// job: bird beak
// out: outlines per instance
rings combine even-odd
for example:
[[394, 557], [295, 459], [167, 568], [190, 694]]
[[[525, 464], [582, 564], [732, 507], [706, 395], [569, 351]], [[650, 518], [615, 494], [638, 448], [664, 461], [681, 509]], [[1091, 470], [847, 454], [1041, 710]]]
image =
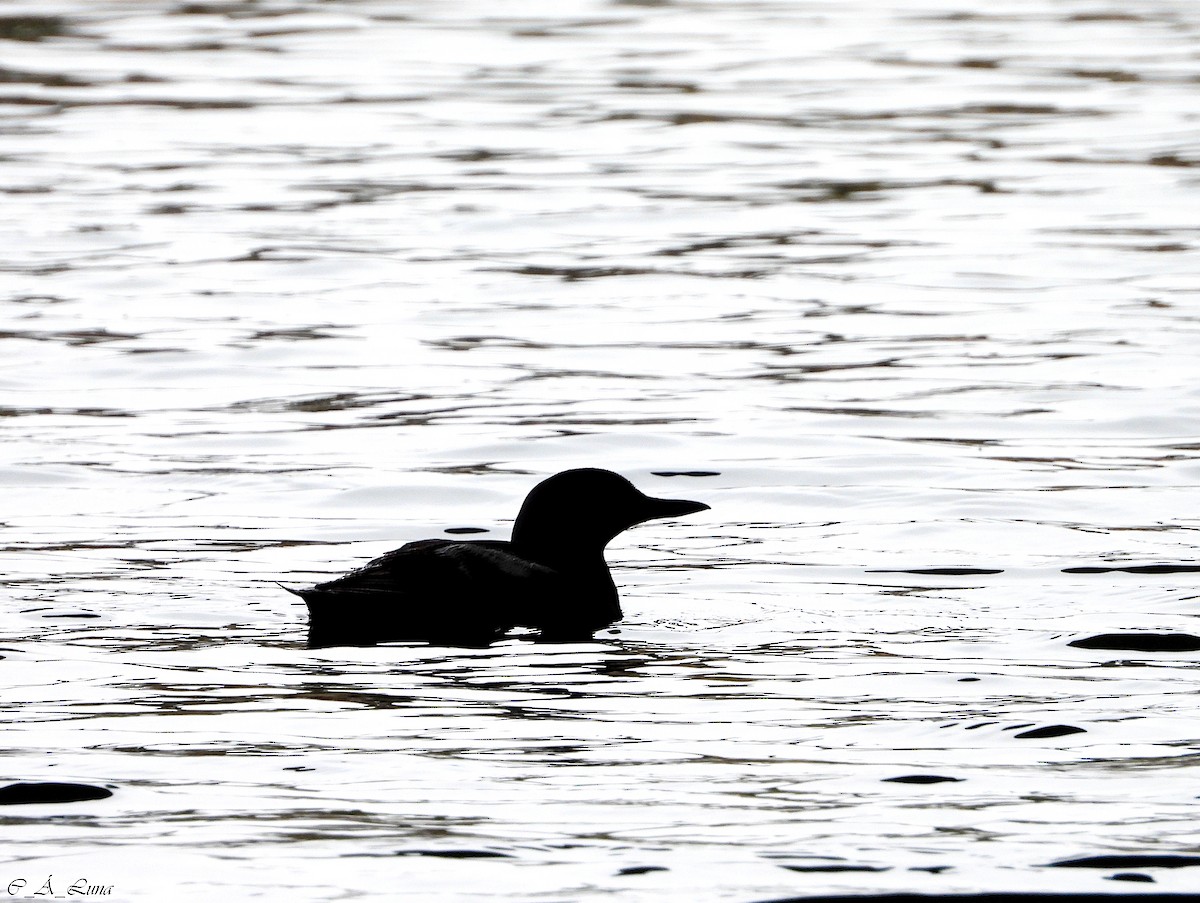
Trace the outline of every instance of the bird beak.
[[647, 520], [682, 516], [710, 509], [709, 505], [694, 501], [678, 499], [665, 499], [646, 497], [641, 516], [637, 522], [641, 523]]

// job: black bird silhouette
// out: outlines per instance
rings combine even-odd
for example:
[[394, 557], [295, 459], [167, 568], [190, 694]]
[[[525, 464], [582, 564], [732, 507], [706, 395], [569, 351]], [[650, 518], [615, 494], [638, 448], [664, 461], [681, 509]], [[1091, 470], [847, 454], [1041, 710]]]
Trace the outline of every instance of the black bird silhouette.
[[309, 646], [364, 645], [395, 641], [426, 641], [440, 644], [485, 646], [516, 626], [537, 628], [543, 640], [584, 639], [622, 617], [618, 594], [603, 554], [606, 545], [624, 530], [651, 519], [673, 517], [705, 510], [710, 506], [699, 502], [648, 497], [617, 473], [599, 469], [578, 469], [562, 472], [539, 483], [527, 496], [514, 523], [511, 541], [430, 539], [408, 543], [337, 579], [302, 590], [288, 590], [304, 598], [309, 610]]

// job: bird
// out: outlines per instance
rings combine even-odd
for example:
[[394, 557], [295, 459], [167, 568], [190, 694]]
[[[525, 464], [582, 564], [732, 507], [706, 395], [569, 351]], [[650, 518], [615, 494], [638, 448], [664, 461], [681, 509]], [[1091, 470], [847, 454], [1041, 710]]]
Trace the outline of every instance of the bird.
[[312, 648], [373, 645], [388, 642], [424, 642], [442, 645], [486, 647], [516, 627], [535, 628], [541, 641], [581, 641], [622, 618], [619, 596], [603, 553], [608, 543], [623, 531], [648, 520], [677, 517], [710, 509], [708, 505], [697, 501], [648, 497], [621, 475], [604, 469], [584, 468], [562, 471], [540, 482], [528, 493], [515, 520], [510, 541], [429, 539], [410, 542], [338, 578], [301, 590], [284, 587], [305, 601], [309, 614], [308, 645]]

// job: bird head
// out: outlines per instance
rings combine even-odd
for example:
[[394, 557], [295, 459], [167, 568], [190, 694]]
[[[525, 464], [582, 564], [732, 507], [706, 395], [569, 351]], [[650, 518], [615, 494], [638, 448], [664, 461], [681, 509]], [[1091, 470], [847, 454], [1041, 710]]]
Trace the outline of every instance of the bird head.
[[514, 547], [536, 559], [574, 557], [571, 550], [578, 550], [581, 555], [596, 555], [616, 536], [631, 527], [649, 520], [681, 516], [709, 509], [707, 504], [689, 500], [654, 498], [643, 493], [624, 477], [603, 469], [585, 468], [561, 472], [539, 483], [526, 497], [514, 525], [512, 540]]

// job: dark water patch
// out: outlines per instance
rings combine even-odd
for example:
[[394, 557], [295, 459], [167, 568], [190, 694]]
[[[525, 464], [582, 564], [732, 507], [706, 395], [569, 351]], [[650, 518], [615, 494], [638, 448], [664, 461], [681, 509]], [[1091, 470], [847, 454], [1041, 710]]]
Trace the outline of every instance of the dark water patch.
[[971, 104], [958, 108], [955, 112], [962, 113], [1007, 116], [1110, 116], [1110, 112], [1105, 110], [1084, 108], [1064, 108], [1051, 105], [997, 103], [993, 104]]
[[467, 351], [482, 347], [498, 347], [524, 349], [546, 349], [552, 346], [547, 344], [500, 335], [468, 335], [446, 339], [426, 340], [424, 344], [434, 347], [455, 351]]
[[1135, 574], [1145, 574], [1156, 575], [1161, 574], [1194, 573], [1200, 572], [1200, 565], [1182, 564], [1160, 564], [1158, 565], [1117, 566], [1085, 566], [1071, 567], [1062, 569], [1062, 573], [1081, 574], [1088, 574], [1121, 572]]
[[624, 373], [610, 370], [591, 370], [558, 368], [554, 369], [542, 368], [532, 369], [522, 364], [523, 376], [518, 377], [518, 381], [549, 379], [580, 378], [612, 380], [639, 380], [643, 381], [661, 379], [661, 377], [643, 374]]
[[631, 19], [615, 19], [596, 18], [592, 19], [564, 20], [544, 25], [524, 25], [513, 28], [510, 33], [513, 37], [530, 38], [544, 38], [567, 37], [574, 31], [598, 27], [627, 28], [638, 23]]
[[882, 779], [885, 782], [890, 782], [923, 785], [934, 784], [948, 782], [960, 782], [965, 779], [946, 776], [936, 775], [927, 775], [917, 774], [915, 775], [906, 775]]
[[[1139, 524], [1127, 526], [1113, 525], [1105, 525], [1103, 529], [1107, 532], [1128, 532], [1143, 533], [1166, 532], [1189, 532], [1195, 528], [1180, 524], [1170, 523], [1158, 523], [1154, 524]], [[1088, 530], [1095, 530], [1097, 527], [1088, 527], [1084, 525], [1072, 524], [1065, 524], [1069, 529]], [[1132, 463], [1128, 467], [1142, 469], [1143, 465]], [[1153, 460], [1169, 460], [1169, 457], [1150, 459]]]
[[1195, 167], [1200, 166], [1200, 158], [1196, 159], [1192, 159], [1184, 158], [1174, 153], [1153, 155], [1146, 161], [1151, 165], [1173, 167]]
[[[829, 373], [839, 373], [844, 371], [877, 369], [903, 367], [907, 366], [901, 358], [885, 358], [872, 361], [780, 366], [782, 365], [771, 365], [766, 368], [765, 372], [750, 374], [746, 378], [784, 381], [802, 379], [812, 374]], [[859, 414], [868, 409], [848, 408], [835, 408], [825, 409], [814, 407], [789, 406], [778, 409], [783, 411], [818, 412], [826, 411], [836, 413]], [[927, 416], [920, 413], [908, 412], [887, 412], [892, 416]]]
[[[319, 27], [303, 26], [291, 27], [262, 28], [250, 30], [246, 32], [247, 37], [254, 39], [296, 36], [310, 36], [314, 34], [326, 35], [342, 33], [356, 33], [359, 29], [350, 25], [338, 27], [327, 24]], [[275, 84], [287, 86], [300, 84], [300, 82], [278, 79], [260, 79], [261, 84]], [[275, 47], [259, 47], [268, 52], [281, 52]]]
[[1125, 70], [1113, 69], [1076, 69], [1072, 70], [1064, 70], [1061, 74], [1072, 77], [1101, 80], [1113, 82], [1133, 82], [1142, 81], [1141, 76], [1136, 73]]
[[443, 532], [450, 534], [456, 535], [477, 534], [490, 532], [487, 528], [471, 527], [452, 527], [445, 528]]
[[[115, 332], [101, 328], [58, 332], [42, 331], [0, 331], [0, 339], [21, 339], [50, 342], [59, 342], [72, 346], [83, 346], [107, 342], [134, 340], [142, 337], [136, 334]], [[63, 270], [69, 268], [64, 266]]]
[[1107, 633], [1073, 641], [1067, 645], [1085, 649], [1122, 650], [1148, 652], [1188, 652], [1200, 650], [1200, 637], [1182, 633]]
[[1062, 456], [1041, 456], [997, 455], [992, 460], [1025, 465], [1032, 465], [1032, 468], [1049, 471], [1105, 471], [1150, 470], [1162, 466], [1155, 460], [1142, 461], [1100, 462], [1090, 461]]
[[0, 805], [13, 805], [74, 802], [104, 799], [114, 795], [110, 789], [83, 784], [52, 782], [18, 782], [0, 788]]
[[650, 267], [610, 266], [562, 266], [526, 265], [518, 267], [484, 267], [483, 271], [511, 273], [521, 275], [558, 277], [567, 282], [622, 276], [668, 275], [710, 278], [733, 278], [754, 279], [772, 275], [773, 269], [750, 269], [713, 272], [688, 270], [672, 270]]
[[714, 471], [709, 471], [697, 470], [695, 471], [652, 471], [652, 475], [663, 477], [692, 477], [696, 478], [716, 476], [720, 475], [720, 472]]
[[789, 411], [803, 413], [828, 414], [843, 416], [868, 417], [907, 419], [921, 419], [933, 416], [929, 411], [907, 411], [891, 409], [842, 406], [834, 407], [804, 406], [790, 406], [782, 409]]
[[495, 462], [480, 462], [474, 463], [454, 465], [432, 466], [417, 469], [422, 472], [456, 475], [490, 475], [497, 474], [531, 476], [535, 475], [536, 471], [525, 469], [500, 466]]
[[[713, 350], [753, 351], [758, 350], [787, 357], [798, 352], [792, 346], [748, 340], [744, 341], [732, 341], [658, 342], [651, 345], [634, 342], [606, 342], [546, 343], [500, 335], [465, 335], [448, 339], [426, 340], [423, 344], [455, 351], [467, 351], [482, 347], [538, 350], [543, 349], [598, 349], [603, 348], [616, 349], [643, 348], [650, 351], [691, 349], [704, 351]], [[608, 375], [610, 371], [601, 371]]]
[[850, 864], [815, 865], [793, 865], [781, 864], [780, 867], [790, 871], [802, 873], [838, 873], [857, 872], [876, 873], [889, 871], [891, 867], [883, 866], [854, 865]]
[[298, 341], [340, 338], [338, 335], [324, 331], [331, 329], [342, 329], [346, 328], [330, 324], [320, 327], [306, 327], [268, 330], [259, 330], [249, 336], [249, 340], [254, 341], [268, 339], [275, 340]]
[[[196, 758], [252, 758], [266, 756], [288, 756], [307, 751], [323, 751], [332, 747], [323, 748], [317, 744], [293, 745], [266, 742], [260, 743], [230, 743], [224, 747], [178, 746], [169, 746], [165, 744], [155, 746], [141, 745], [96, 745], [88, 748], [124, 754], [187, 759]], [[176, 651], [184, 647], [162, 646], [153, 648], [165, 651]], [[232, 639], [227, 635], [221, 643], [213, 642], [206, 645], [213, 646], [228, 644]], [[123, 643], [120, 648], [126, 650], [134, 648]]]
[[328, 181], [307, 183], [294, 186], [297, 190], [315, 190], [333, 192], [341, 196], [339, 203], [350, 203], [355, 204], [370, 203], [400, 195], [433, 192], [447, 192], [459, 190], [462, 186], [450, 184], [434, 184], [422, 182], [400, 181], [380, 181], [362, 180], [358, 181], [332, 182]]
[[432, 155], [437, 159], [441, 159], [466, 163], [478, 163], [496, 160], [519, 159], [534, 159], [533, 155], [525, 152], [511, 151], [503, 151], [487, 148], [478, 147], [467, 149], [444, 152]]
[[67, 619], [92, 619], [102, 617], [99, 614], [90, 612], [67, 612], [65, 613], [50, 613], [41, 615], [42, 618]]
[[298, 263], [311, 262], [315, 257], [315, 253], [328, 249], [304, 248], [288, 248], [272, 246], [267, 246], [254, 249], [241, 256], [230, 258], [228, 262], [241, 263], [247, 262]]
[[446, 849], [442, 850], [406, 850], [396, 851], [394, 855], [399, 856], [410, 856], [455, 859], [491, 859], [504, 858], [509, 859], [513, 858], [511, 854], [486, 850], [458, 849]]
[[1094, 108], [1064, 107], [1049, 104], [977, 103], [950, 107], [939, 107], [853, 112], [845, 110], [832, 113], [815, 112], [807, 116], [745, 114], [720, 111], [692, 111], [679, 113], [626, 110], [610, 113], [600, 117], [598, 121], [652, 121], [674, 126], [690, 126], [708, 124], [748, 124], [787, 128], [803, 128], [826, 127], [840, 123], [879, 122], [912, 119], [953, 119], [963, 117], [1008, 117], [1025, 121], [1040, 117], [1107, 117], [1112, 115], [1111, 111]]
[[630, 876], [641, 875], [655, 872], [668, 871], [667, 867], [657, 866], [633, 866], [620, 869], [616, 874], [618, 876]]
[[49, 295], [31, 294], [25, 295], [14, 296], [6, 300], [12, 303], [47, 304], [55, 304], [66, 303], [72, 299], [67, 298], [55, 295]]
[[70, 416], [93, 417], [135, 417], [135, 413], [123, 410], [96, 408], [56, 408], [52, 407], [38, 408], [16, 408], [0, 406], [0, 417], [41, 416]]
[[[103, 49], [110, 52], [128, 53], [169, 54], [191, 52], [217, 52], [243, 49], [236, 45], [221, 41], [195, 41], [183, 43], [160, 44], [146, 43], [106, 43]], [[140, 105], [135, 103], [125, 102], [119, 100], [114, 103], [127, 103], [131, 105]], [[247, 106], [254, 106], [254, 104], [247, 102]]]
[[[5, 106], [39, 106], [56, 108], [51, 112], [56, 113], [62, 105], [58, 101], [45, 96], [23, 95], [7, 95], [2, 98]], [[9, 194], [28, 194], [47, 193], [52, 189], [41, 186], [31, 186], [27, 188], [20, 186], [0, 189]]]
[[1153, 21], [1146, 17], [1130, 13], [1117, 11], [1101, 11], [1074, 14], [1064, 17], [1065, 22], [1085, 23], [1106, 22], [1142, 22]]
[[[1046, 233], [1093, 236], [1136, 236], [1153, 237], [1169, 235], [1179, 232], [1190, 235], [1200, 232], [1200, 230], [1194, 228], [1182, 229], [1151, 227], [1141, 227], [1124, 226], [1120, 227], [1087, 227], [1053, 228], [1042, 229], [1037, 231]], [[1165, 447], [1174, 448], [1178, 446], [1171, 445]]]
[[686, 191], [673, 189], [638, 187], [630, 187], [625, 190], [642, 198], [654, 201], [679, 201], [703, 203], [732, 204], [736, 206], [754, 206], [762, 202], [749, 198], [745, 195], [695, 190]]
[[519, 418], [511, 421], [512, 425], [521, 426], [574, 427], [593, 427], [614, 428], [624, 426], [662, 426], [700, 422], [696, 416], [670, 416], [635, 418], [629, 417], [589, 417], [547, 414], [539, 417]]
[[791, 245], [799, 238], [822, 234], [815, 229], [795, 232], [771, 232], [702, 240], [679, 246], [659, 250], [653, 253], [658, 256], [681, 256], [704, 251], [751, 247], [766, 244], [784, 246]]
[[784, 191], [805, 193], [806, 200], [837, 201], [855, 199], [860, 195], [874, 196], [896, 191], [916, 190], [944, 187], [971, 187], [982, 193], [999, 193], [1000, 189], [990, 180], [939, 179], [934, 180], [900, 181], [866, 180], [808, 180], [780, 183], [776, 187]]
[[940, 68], [948, 65], [957, 68], [980, 69], [994, 69], [999, 68], [1004, 64], [1004, 59], [996, 58], [968, 57], [954, 61], [928, 60], [914, 59], [902, 56], [886, 56], [874, 58], [873, 62], [880, 65], [901, 66], [919, 68]]
[[700, 93], [701, 89], [698, 84], [692, 82], [634, 78], [623, 78], [614, 82], [614, 87], [622, 90], [660, 94], [691, 94]]
[[1107, 877], [1107, 880], [1111, 880], [1144, 883], [1154, 883], [1155, 879], [1152, 876], [1141, 873], [1118, 873]]
[[216, 410], [247, 411], [261, 413], [287, 413], [292, 412], [323, 413], [373, 407], [388, 404], [395, 404], [429, 400], [429, 395], [383, 393], [379, 392], [341, 392], [331, 394], [301, 398], [270, 398], [239, 401]]
[[1072, 155], [1061, 155], [1039, 158], [1043, 162], [1069, 164], [1100, 165], [1129, 165], [1140, 166], [1147, 165], [1178, 168], [1187, 168], [1200, 167], [1200, 159], [1191, 159], [1175, 153], [1154, 154], [1148, 158], [1134, 157], [1103, 157]]
[[1099, 869], [1122, 868], [1175, 868], [1200, 866], [1200, 856], [1172, 854], [1115, 854], [1081, 857], [1049, 863], [1049, 867], [1072, 868], [1094, 868]]
[[278, 16], [301, 12], [299, 9], [290, 10], [286, 9], [269, 10], [255, 2], [231, 2], [227, 3], [186, 3], [166, 12], [174, 15], [198, 15], [221, 16], [231, 18], [257, 18], [272, 15]]
[[193, 163], [184, 164], [180, 163], [134, 163], [108, 162], [97, 168], [109, 169], [126, 174], [168, 172], [183, 169], [193, 170], [203, 168], [203, 164]]
[[89, 82], [75, 77], [59, 73], [51, 73], [37, 72], [0, 67], [0, 84], [34, 84], [46, 87], [67, 87], [78, 88], [95, 86], [93, 82]]
[[1174, 253], [1192, 250], [1192, 246], [1180, 243], [1162, 243], [1162, 244], [1138, 246], [1129, 247], [1129, 250], [1153, 253]]
[[1086, 732], [1085, 729], [1069, 725], [1051, 725], [1021, 732], [1013, 735], [1015, 739], [1048, 739]]
[[[370, 397], [357, 393], [343, 392], [309, 398], [238, 402], [230, 408], [253, 410], [264, 412], [271, 411], [279, 412], [290, 411], [310, 413], [322, 413], [374, 406], [381, 400], [377, 397]], [[405, 396], [403, 400], [409, 401], [415, 400], [417, 396]]]
[[982, 448], [1000, 446], [1004, 444], [1002, 440], [990, 439], [980, 439], [933, 437], [906, 436], [901, 440], [907, 443], [923, 443], [941, 445], [962, 446]]
[[[114, 98], [84, 98], [77, 95], [67, 98], [48, 99], [36, 101], [50, 103], [61, 108], [136, 107], [149, 107], [173, 109], [189, 111], [198, 110], [241, 110], [254, 109], [262, 105], [254, 101], [225, 99], [196, 99], [160, 97]], [[212, 47], [205, 46], [184, 48], [173, 46], [169, 48], [156, 47], [140, 49], [162, 52], [175, 52], [186, 49], [205, 50], [215, 50], [226, 49], [222, 46]]]
[[153, 193], [171, 193], [197, 191], [207, 187], [201, 184], [190, 182], [177, 182], [169, 185], [161, 186], [149, 186], [151, 185], [138, 186], [138, 190]]
[[920, 575], [943, 576], [967, 576], [990, 575], [1003, 573], [1003, 569], [974, 568], [966, 567], [942, 567], [940, 568], [906, 569], [889, 570], [891, 569], [870, 570], [866, 573], [906, 573]]
[[[372, 91], [365, 95], [353, 94], [347, 94], [330, 101], [331, 104], [348, 105], [389, 105], [431, 102], [435, 99], [427, 95], [419, 94], [383, 94]], [[524, 190], [513, 186], [504, 186], [499, 190]]]
[[45, 38], [63, 36], [70, 33], [70, 25], [66, 18], [58, 16], [18, 15], [0, 16], [0, 40], [31, 42], [39, 41]]

